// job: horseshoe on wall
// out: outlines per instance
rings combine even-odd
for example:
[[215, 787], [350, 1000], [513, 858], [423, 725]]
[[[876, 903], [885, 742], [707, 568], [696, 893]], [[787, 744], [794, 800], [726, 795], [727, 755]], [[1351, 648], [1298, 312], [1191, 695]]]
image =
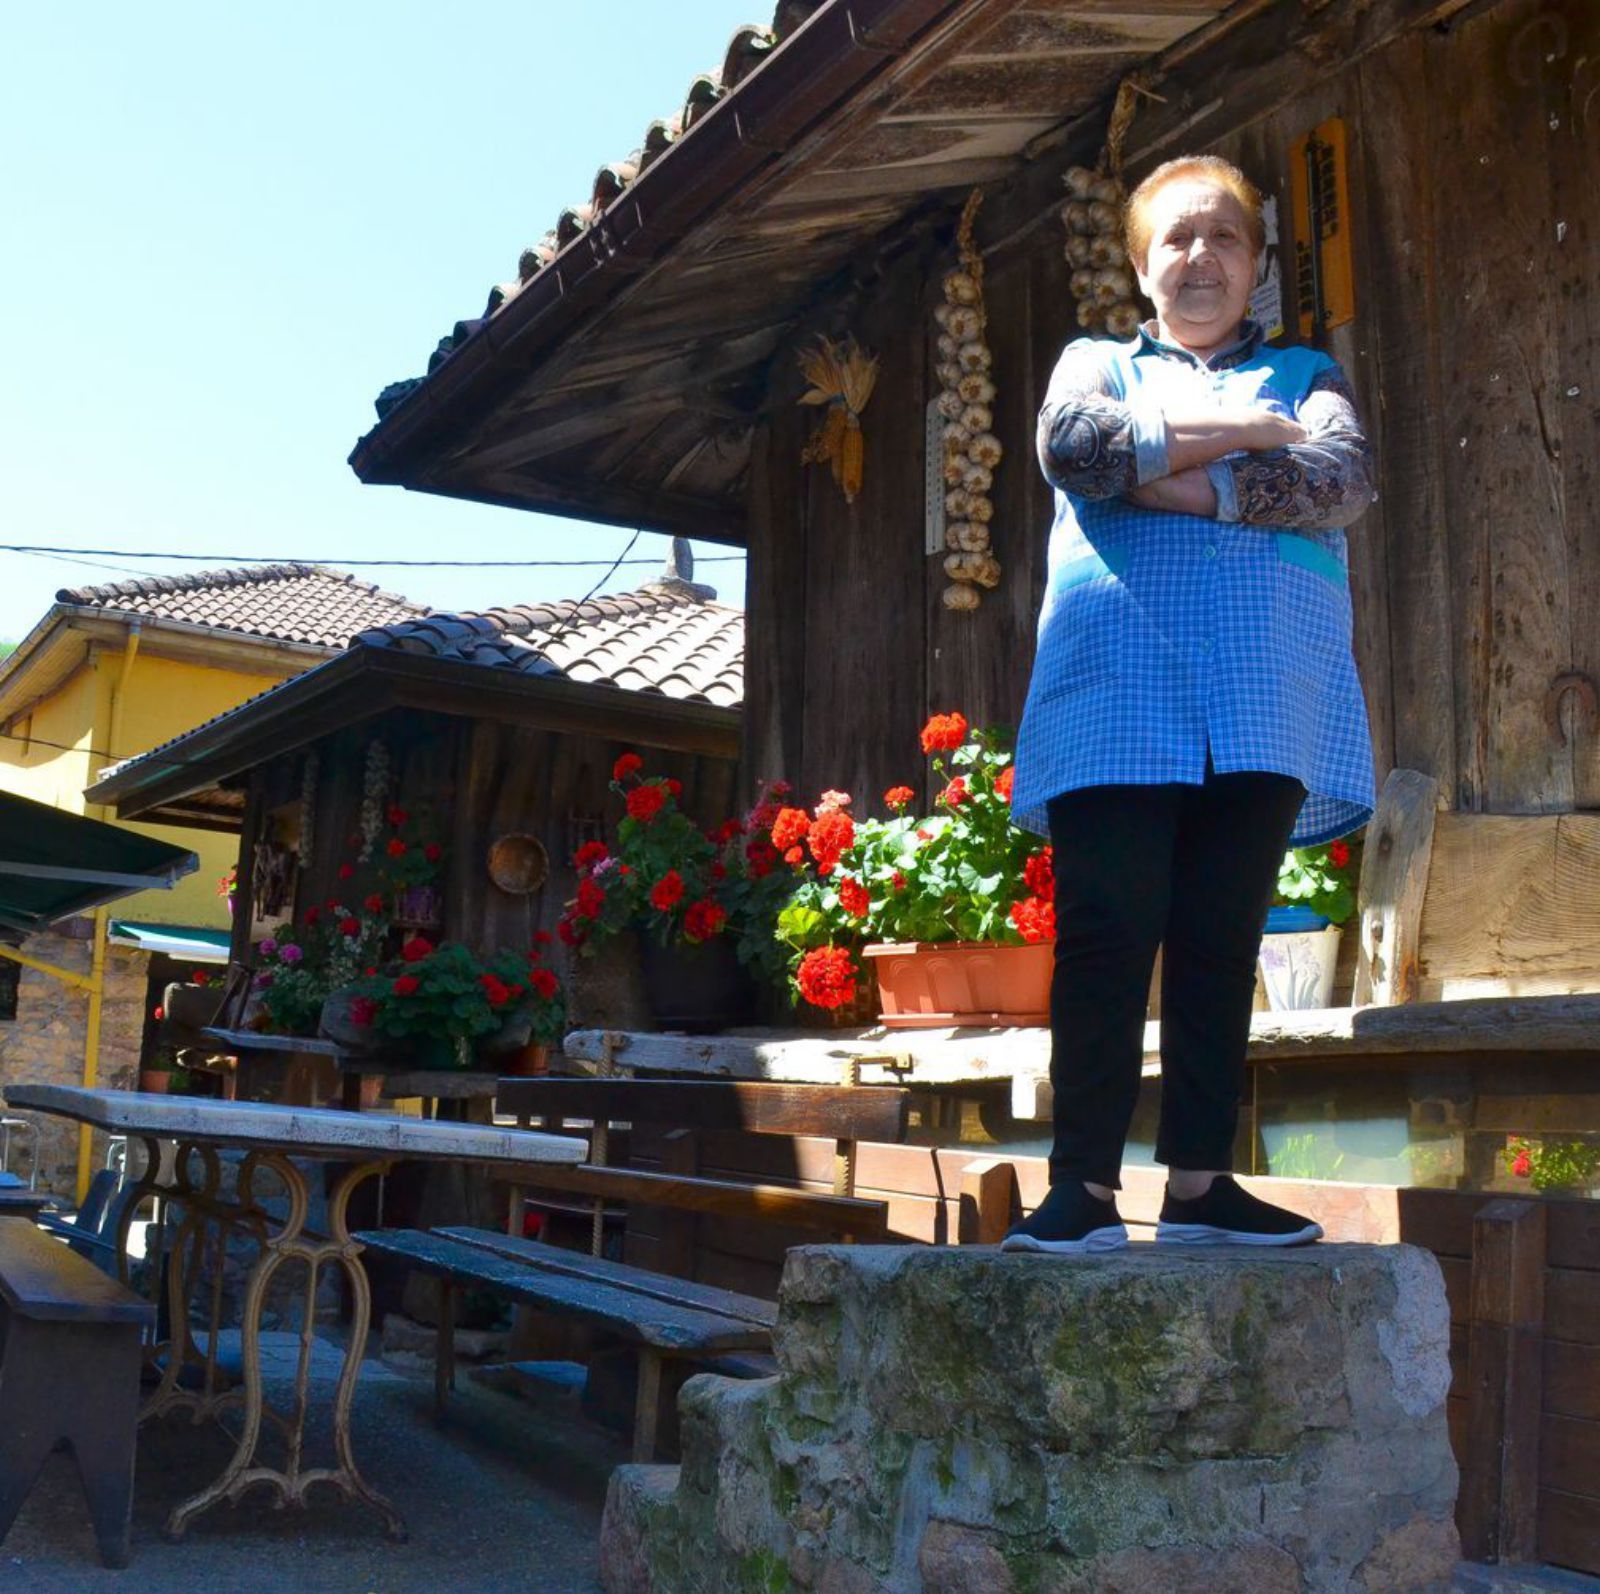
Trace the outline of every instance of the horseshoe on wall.
[[1573, 671], [1561, 674], [1553, 679], [1546, 693], [1544, 701], [1544, 715], [1552, 737], [1562, 748], [1568, 744], [1568, 738], [1561, 721], [1562, 698], [1569, 692], [1576, 694], [1585, 727], [1592, 731], [1600, 718], [1600, 694], [1593, 679], [1586, 673]]

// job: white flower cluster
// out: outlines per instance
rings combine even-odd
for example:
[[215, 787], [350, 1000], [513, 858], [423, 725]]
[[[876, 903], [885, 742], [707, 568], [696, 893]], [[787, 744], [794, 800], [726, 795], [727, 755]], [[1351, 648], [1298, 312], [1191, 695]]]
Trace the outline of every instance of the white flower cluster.
[[1001, 570], [991, 551], [990, 528], [994, 513], [990, 491], [1004, 449], [994, 431], [993, 405], [997, 391], [991, 376], [992, 354], [984, 336], [987, 322], [983, 293], [983, 263], [972, 237], [972, 223], [980, 196], [975, 193], [964, 212], [958, 234], [962, 264], [943, 278], [944, 301], [934, 312], [938, 327], [936, 368], [942, 391], [935, 403], [943, 422], [943, 466], [946, 555], [943, 568], [951, 583], [942, 594], [945, 608], [958, 611], [978, 608], [981, 589], [997, 587]]
[[1071, 196], [1059, 212], [1067, 234], [1065, 258], [1072, 271], [1070, 286], [1080, 326], [1091, 332], [1103, 331], [1117, 338], [1132, 337], [1142, 319], [1135, 299], [1136, 281], [1129, 262], [1124, 235], [1125, 192], [1119, 179], [1100, 175], [1086, 167], [1073, 166], [1063, 179]]

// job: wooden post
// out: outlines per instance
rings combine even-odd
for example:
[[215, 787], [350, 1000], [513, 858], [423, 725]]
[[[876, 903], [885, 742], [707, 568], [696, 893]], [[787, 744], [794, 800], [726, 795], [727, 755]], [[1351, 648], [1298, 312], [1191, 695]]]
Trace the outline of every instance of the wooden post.
[[1414, 1000], [1417, 987], [1419, 932], [1430, 864], [1439, 788], [1437, 780], [1413, 770], [1395, 769], [1387, 779], [1368, 830], [1358, 894], [1360, 942], [1352, 1005], [1393, 1005]]
[[[688, 1211], [663, 1209], [659, 1266], [661, 1272], [688, 1279], [695, 1277], [694, 1258], [697, 1223], [696, 1214]], [[686, 1128], [669, 1130], [663, 1138], [662, 1157], [662, 1173], [694, 1178], [699, 1172], [698, 1141], [696, 1131]]]
[[1474, 1219], [1468, 1352], [1468, 1447], [1460, 1520], [1464, 1555], [1479, 1562], [1537, 1561], [1537, 1534], [1547, 1222], [1547, 1208], [1541, 1201], [1497, 1200], [1484, 1207]]
[[1008, 1160], [985, 1158], [969, 1162], [962, 1171], [959, 1199], [958, 1240], [960, 1244], [999, 1244], [1020, 1208], [1014, 1165]]

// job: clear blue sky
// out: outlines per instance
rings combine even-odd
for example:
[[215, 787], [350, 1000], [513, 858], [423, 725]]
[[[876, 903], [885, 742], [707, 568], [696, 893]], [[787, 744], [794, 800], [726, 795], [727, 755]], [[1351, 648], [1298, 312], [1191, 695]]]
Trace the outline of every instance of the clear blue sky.
[[[771, 22], [772, 0], [605, 0], [604, 4], [443, 5], [434, 0], [283, 0], [271, 6], [91, 1], [9, 8], [4, 32], [6, 91], [0, 102], [0, 185], [7, 215], [0, 269], [4, 378], [0, 383], [0, 541], [259, 556], [543, 558], [616, 556], [629, 532], [359, 484], [345, 461], [385, 383], [418, 373], [454, 320], [480, 315], [490, 285], [514, 277], [518, 253], [590, 192], [596, 168], [637, 148], [647, 124], [676, 110], [694, 74], [715, 67], [741, 21]], [[580, 595], [601, 571], [403, 571], [378, 568], [368, 578], [441, 608]], [[186, 566], [111, 557], [108, 569], [0, 553], [0, 637], [18, 639], [45, 613], [57, 588]], [[742, 563], [699, 568], [729, 601], [742, 602]], [[660, 559], [667, 541], [651, 534], [634, 552]], [[618, 573], [613, 589], [649, 578], [638, 569]], [[697, 543], [701, 557], [730, 551]]]

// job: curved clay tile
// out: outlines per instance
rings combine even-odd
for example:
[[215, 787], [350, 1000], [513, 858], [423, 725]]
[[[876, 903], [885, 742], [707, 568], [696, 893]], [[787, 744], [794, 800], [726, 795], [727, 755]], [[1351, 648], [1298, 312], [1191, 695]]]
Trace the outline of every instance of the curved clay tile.
[[778, 0], [772, 26], [772, 30], [778, 44], [784, 42], [820, 9], [827, 0]]
[[558, 248], [570, 243], [585, 231], [593, 221], [595, 212], [591, 204], [587, 203], [562, 210], [555, 231]]
[[721, 72], [721, 80], [725, 91], [731, 91], [765, 60], [775, 46], [776, 40], [772, 30], [756, 25], [744, 25], [736, 31], [728, 47]]
[[685, 130], [690, 129], [724, 96], [718, 73], [709, 73], [698, 76], [690, 86], [685, 102], [682, 115], [682, 124]]
[[638, 165], [634, 159], [604, 165], [597, 174], [590, 204], [595, 213], [599, 213], [617, 199], [638, 174]]
[[555, 230], [545, 233], [538, 242], [524, 249], [518, 261], [518, 274], [521, 281], [526, 283], [554, 258], [559, 249], [559, 244]]
[[640, 161], [640, 170], [645, 169], [669, 148], [679, 135], [682, 118], [675, 117], [670, 120], [654, 120], [646, 130]]

